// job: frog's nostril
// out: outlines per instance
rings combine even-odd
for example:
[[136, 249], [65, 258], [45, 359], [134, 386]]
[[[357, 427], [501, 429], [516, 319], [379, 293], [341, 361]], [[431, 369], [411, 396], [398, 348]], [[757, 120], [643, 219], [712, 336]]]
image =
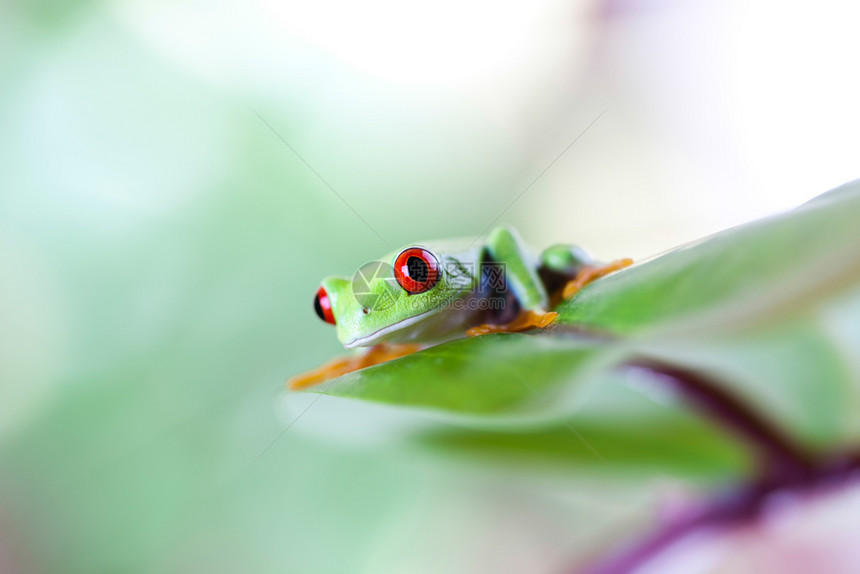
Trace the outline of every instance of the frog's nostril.
[[317, 292], [314, 299], [314, 308], [318, 316], [323, 320], [333, 325], [336, 324], [333, 314], [329, 297], [327, 293], [323, 287], [320, 287]]

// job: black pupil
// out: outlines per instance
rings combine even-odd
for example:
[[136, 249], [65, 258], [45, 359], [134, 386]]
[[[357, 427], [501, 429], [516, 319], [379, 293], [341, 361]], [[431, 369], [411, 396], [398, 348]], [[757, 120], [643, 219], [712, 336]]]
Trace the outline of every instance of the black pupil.
[[427, 282], [429, 275], [429, 267], [423, 259], [415, 256], [410, 256], [407, 260], [406, 264], [409, 278], [417, 282]]
[[314, 299], [314, 308], [317, 314], [322, 320], [326, 320], [321, 304], [319, 295], [317, 294]]

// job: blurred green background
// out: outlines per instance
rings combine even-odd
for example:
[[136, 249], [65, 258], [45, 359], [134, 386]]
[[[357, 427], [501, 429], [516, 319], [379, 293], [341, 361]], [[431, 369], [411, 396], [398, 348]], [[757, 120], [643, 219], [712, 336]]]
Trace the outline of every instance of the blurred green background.
[[[374, 426], [358, 405], [333, 398], [283, 405], [283, 380], [341, 352], [332, 329], [315, 318], [310, 301], [321, 276], [349, 273], [393, 247], [419, 239], [478, 234], [500, 215], [536, 246], [573, 241], [606, 258], [647, 256], [707, 233], [793, 205], [856, 175], [857, 87], [844, 83], [840, 66], [856, 50], [844, 16], [810, 22], [802, 9], [782, 9], [775, 23], [772, 3], [705, 5], [552, 1], [506, 6], [483, 2], [402, 5], [395, 3], [64, 2], [11, 0], [0, 5], [0, 566], [2, 572], [398, 572], [552, 572], [578, 554], [644, 525], [644, 512], [664, 490], [682, 489], [671, 476], [647, 480], [609, 467], [566, 469], [487, 464], [399, 443], [396, 423]], [[342, 196], [343, 201], [279, 139], [283, 138]], [[797, 49], [792, 34], [800, 21], [811, 39]]]

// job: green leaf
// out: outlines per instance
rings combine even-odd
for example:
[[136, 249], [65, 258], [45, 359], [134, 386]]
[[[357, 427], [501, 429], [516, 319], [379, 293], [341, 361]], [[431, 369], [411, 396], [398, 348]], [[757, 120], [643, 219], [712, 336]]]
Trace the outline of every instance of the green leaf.
[[458, 415], [525, 415], [552, 412], [560, 402], [587, 379], [586, 373], [598, 359], [611, 353], [603, 341], [580, 338], [540, 336], [524, 334], [497, 334], [454, 341], [386, 363], [348, 374], [319, 387], [322, 392], [344, 397], [351, 397], [404, 406], [438, 409]]
[[[860, 233], [860, 184], [855, 182], [833, 191], [787, 213], [742, 225], [638, 264], [594, 282], [561, 308], [558, 326], [538, 335], [495, 335], [455, 341], [337, 379], [317, 390], [327, 394], [455, 414], [459, 422], [492, 423], [502, 430], [523, 416], [558, 428], [559, 421], [588, 421], [590, 431], [600, 435], [624, 422], [631, 433], [649, 423], [643, 406], [626, 410], [606, 399], [617, 380], [611, 372], [633, 356], [650, 356], [709, 371], [774, 422], [812, 444], [820, 447], [857, 440], [860, 433], [852, 415], [860, 404], [857, 387], [860, 346]], [[461, 443], [493, 450], [514, 449], [519, 438], [501, 436], [458, 438]], [[669, 448], [684, 437], [684, 423], [651, 445]], [[635, 458], [631, 452], [619, 452], [620, 457]], [[571, 335], [571, 327], [588, 334]], [[703, 435], [702, 445], [714, 439]]]
[[685, 334], [703, 329], [710, 333], [749, 325], [754, 321], [778, 320], [814, 305], [845, 289], [857, 289], [860, 276], [860, 237], [857, 226], [860, 221], [860, 183], [854, 182], [824, 195], [792, 211], [733, 228], [608, 276], [588, 286], [561, 308], [559, 322], [619, 333], [633, 333], [671, 326]]
[[[748, 472], [752, 463], [733, 441], [693, 414], [653, 403], [644, 404], [648, 399], [641, 396], [625, 398], [640, 401], [634, 416], [613, 416], [609, 418], [580, 414], [572, 419], [538, 428], [519, 428], [506, 431], [441, 425], [415, 435], [412, 439], [421, 446], [462, 456], [465, 460], [515, 468], [526, 468], [575, 473], [589, 472], [619, 477], [626, 471], [634, 471], [638, 481], [668, 473], [696, 480], [717, 482], [728, 476], [737, 476]], [[617, 392], [624, 393], [624, 387], [615, 387]]]

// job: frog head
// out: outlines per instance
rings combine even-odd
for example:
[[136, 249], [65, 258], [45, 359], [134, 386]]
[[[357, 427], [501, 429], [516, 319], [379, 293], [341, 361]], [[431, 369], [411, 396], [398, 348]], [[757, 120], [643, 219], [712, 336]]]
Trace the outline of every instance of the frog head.
[[382, 341], [403, 342], [413, 340], [419, 332], [426, 336], [429, 325], [439, 324], [438, 319], [449, 311], [451, 302], [473, 290], [475, 284], [474, 261], [478, 250], [466, 251], [455, 254], [440, 245], [421, 244], [407, 247], [394, 252], [379, 260], [362, 266], [351, 280], [343, 277], [329, 277], [323, 280], [314, 300], [314, 307], [320, 318], [336, 327], [338, 339], [347, 348], [370, 346]]

